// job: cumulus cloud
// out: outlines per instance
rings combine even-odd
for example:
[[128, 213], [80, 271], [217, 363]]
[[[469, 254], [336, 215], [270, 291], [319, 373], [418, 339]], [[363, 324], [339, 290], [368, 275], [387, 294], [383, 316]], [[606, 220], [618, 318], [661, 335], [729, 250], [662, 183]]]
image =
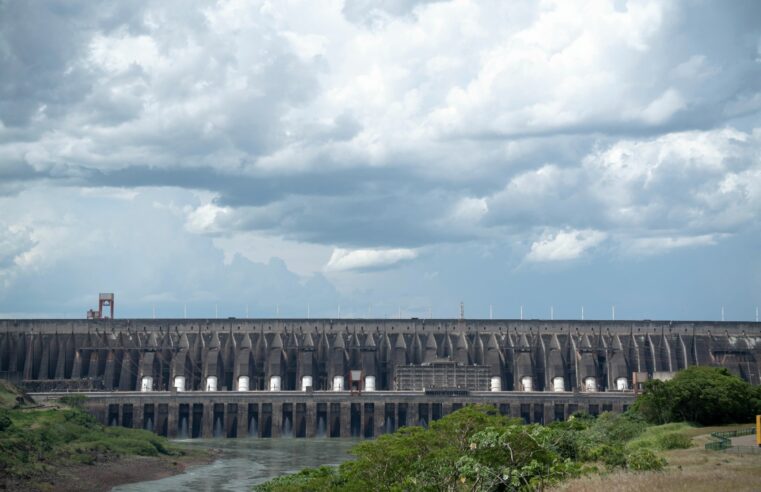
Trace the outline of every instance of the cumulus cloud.
[[407, 249], [392, 249], [378, 250], [364, 249], [350, 250], [339, 248], [335, 248], [328, 262], [325, 266], [325, 271], [367, 270], [371, 269], [386, 268], [406, 260], [410, 260], [416, 258], [418, 254], [415, 250]]
[[[182, 316], [185, 304], [191, 316], [214, 316], [216, 303], [222, 316], [243, 316], [248, 305], [251, 315], [272, 316], [278, 304], [282, 314], [303, 316], [306, 305], [312, 301], [315, 315], [336, 304], [339, 296], [332, 284], [318, 271], [296, 275], [276, 253], [251, 260], [235, 249], [227, 259], [222, 248], [215, 247], [211, 237], [187, 233], [184, 216], [175, 209], [198, 199], [190, 193], [170, 189], [144, 191], [125, 208], [120, 196], [110, 198], [95, 194], [72, 194], [70, 190], [45, 189], [25, 192], [14, 199], [0, 198], [0, 206], [6, 212], [24, 220], [24, 229], [6, 228], [0, 236], [1, 275], [6, 272], [7, 285], [0, 289], [0, 311], [1, 315], [46, 312], [50, 314], [82, 317], [99, 291], [117, 292], [117, 313], [121, 316], [148, 316], [154, 303], [159, 316]], [[48, 222], [47, 217], [54, 217], [58, 206], [69, 210], [64, 224]], [[24, 209], [36, 208], [34, 216], [24, 216]]]
[[573, 260], [580, 257], [587, 251], [603, 242], [607, 236], [604, 232], [592, 230], [572, 230], [546, 234], [539, 240], [532, 243], [531, 247], [526, 259], [531, 262], [549, 262]]
[[0, 275], [4, 272], [6, 272], [15, 264], [23, 262], [23, 257], [34, 245], [34, 241], [29, 230], [25, 227], [13, 224], [8, 225], [0, 223]]
[[211, 233], [218, 232], [220, 228], [219, 222], [223, 222], [225, 217], [230, 215], [231, 212], [229, 208], [217, 206], [213, 203], [205, 203], [189, 210], [187, 214], [186, 223], [186, 227], [190, 232], [199, 233]]
[[591, 181], [590, 192], [602, 207], [609, 223], [623, 225], [633, 229], [677, 229], [698, 232], [733, 232], [743, 224], [755, 223], [760, 204], [758, 192], [754, 190], [761, 168], [757, 150], [760, 143], [761, 132], [746, 133], [730, 129], [722, 129], [714, 131], [674, 133], [653, 139], [620, 141], [606, 149], [591, 154], [584, 160], [583, 169]]
[[[657, 256], [703, 244], [705, 252], [759, 230], [761, 177], [761, 88], [759, 3], [632, 2], [359, 0], [318, 3], [244, 1], [215, 4], [171, 0], [163, 2], [98, 3], [4, 2], [0, 7], [0, 197], [18, 205], [3, 209], [2, 222], [28, 226], [32, 243], [22, 255], [26, 265], [48, 268], [90, 254], [65, 246], [79, 238], [106, 247], [114, 237], [128, 238], [125, 222], [110, 222], [104, 211], [160, 210], [173, 216], [182, 240], [198, 240], [210, 248], [193, 259], [221, 254], [227, 267], [239, 258], [263, 265], [282, 257], [306, 278], [318, 271], [370, 270], [394, 286], [405, 269], [386, 268], [402, 261], [421, 265], [429, 257], [464, 264], [456, 245], [503, 265], [574, 257]], [[74, 202], [52, 207], [48, 200], [72, 192], [98, 210], [85, 213]], [[149, 252], [166, 258], [174, 237]], [[82, 230], [83, 219], [99, 226]], [[359, 284], [353, 292], [371, 290]]]

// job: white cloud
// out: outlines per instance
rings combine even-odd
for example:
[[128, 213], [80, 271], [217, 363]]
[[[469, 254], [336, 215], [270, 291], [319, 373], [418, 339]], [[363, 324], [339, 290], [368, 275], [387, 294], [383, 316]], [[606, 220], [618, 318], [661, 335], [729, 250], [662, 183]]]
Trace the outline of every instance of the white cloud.
[[565, 261], [575, 259], [579, 257], [587, 251], [603, 242], [606, 238], [607, 234], [603, 232], [594, 230], [571, 230], [552, 233], [547, 233], [539, 240], [532, 243], [531, 247], [526, 259], [531, 262], [546, 262]]
[[716, 234], [707, 234], [696, 236], [668, 236], [660, 237], [620, 238], [619, 240], [624, 251], [630, 254], [639, 256], [661, 254], [677, 249], [690, 247], [715, 245], [718, 240], [728, 235]]
[[0, 278], [8, 274], [14, 266], [24, 263], [24, 258], [35, 245], [32, 233], [27, 227], [15, 224], [6, 224], [0, 223]]
[[325, 266], [326, 271], [335, 271], [364, 270], [389, 267], [403, 261], [415, 259], [418, 255], [417, 251], [410, 249], [360, 249], [352, 250], [340, 248], [335, 248], [328, 262]]
[[325, 264], [326, 259], [330, 257], [332, 251], [329, 246], [292, 241], [283, 238], [248, 232], [234, 233], [228, 236], [214, 238], [214, 244], [225, 252], [225, 264], [231, 263], [236, 255], [240, 255], [254, 262], [261, 263], [268, 263], [273, 258], [281, 258], [287, 265], [289, 270], [299, 275], [307, 276], [320, 272]]
[[226, 207], [221, 207], [211, 202], [208, 202], [189, 210], [186, 219], [186, 227], [188, 231], [195, 233], [214, 233], [221, 231], [219, 221], [231, 215], [232, 211]]
[[583, 168], [589, 180], [589, 192], [602, 207], [603, 212], [612, 225], [643, 229], [671, 229], [678, 228], [703, 233], [711, 231], [716, 232], [737, 228], [740, 224], [755, 220], [759, 207], [758, 193], [752, 183], [758, 182], [761, 166], [756, 150], [761, 143], [761, 134], [757, 131], [751, 134], [731, 129], [720, 129], [715, 131], [674, 133], [647, 140], [622, 140], [607, 148], [591, 154], [584, 159]]
[[454, 210], [453, 215], [464, 220], [474, 221], [478, 221], [484, 214], [488, 212], [488, 205], [484, 199], [480, 198], [464, 198], [457, 203]]
[[[166, 237], [148, 253], [169, 261], [175, 240], [205, 245], [210, 251], [187, 256], [194, 265], [223, 254], [228, 268], [241, 259], [278, 265], [278, 258], [303, 277], [319, 271], [384, 270], [357, 276], [357, 290], [371, 290], [366, 278], [402, 276], [434, 257], [442, 277], [470, 260], [450, 249], [469, 242], [472, 249], [506, 256], [504, 264], [521, 260], [533, 239], [529, 261], [548, 261], [602, 253], [614, 255], [643, 255], [703, 244], [717, 247], [758, 230], [761, 213], [761, 143], [759, 42], [752, 6], [647, 1], [428, 1], [224, 2], [216, 4], [134, 3], [119, 8], [86, 2], [62, 9], [40, 2], [9, 2], [0, 18], [0, 84], [6, 89], [0, 97], [0, 193], [2, 221], [27, 227], [34, 246], [6, 258], [33, 283], [33, 274], [121, 244], [157, 243], [152, 226], [126, 221], [125, 214], [170, 215], [182, 238]], [[124, 250], [121, 261], [141, 267], [145, 250]], [[384, 268], [415, 257], [425, 248], [426, 256], [407, 268]], [[169, 292], [163, 284], [151, 292]], [[538, 240], [535, 231], [550, 231]]]
[[665, 122], [673, 116], [677, 112], [685, 107], [686, 103], [683, 97], [675, 90], [670, 88], [660, 96], [649, 104], [642, 112], [642, 117], [645, 122], [651, 124], [660, 124]]

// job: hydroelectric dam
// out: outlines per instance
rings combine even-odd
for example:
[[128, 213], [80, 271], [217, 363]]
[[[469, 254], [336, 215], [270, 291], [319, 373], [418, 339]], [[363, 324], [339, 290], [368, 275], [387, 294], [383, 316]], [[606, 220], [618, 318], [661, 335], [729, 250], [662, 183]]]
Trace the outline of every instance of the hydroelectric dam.
[[574, 412], [625, 411], [643, 382], [649, 379], [668, 379], [678, 370], [694, 365], [721, 366], [752, 384], [761, 384], [761, 323], [725, 322], [409, 319], [228, 319], [0, 320], [0, 376], [19, 385], [37, 399], [52, 399], [68, 394], [84, 394], [86, 408], [104, 424], [148, 429], [170, 437], [276, 437], [351, 436], [374, 437], [406, 425], [425, 425], [465, 405], [477, 403], [492, 404], [501, 413], [539, 424], [566, 418]]

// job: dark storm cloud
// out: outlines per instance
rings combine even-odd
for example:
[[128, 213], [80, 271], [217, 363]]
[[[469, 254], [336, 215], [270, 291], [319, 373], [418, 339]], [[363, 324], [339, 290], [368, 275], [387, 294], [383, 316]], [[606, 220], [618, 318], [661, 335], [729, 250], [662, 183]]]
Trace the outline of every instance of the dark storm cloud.
[[28, 126], [32, 117], [43, 108], [50, 117], [60, 117], [85, 98], [90, 91], [94, 81], [100, 74], [82, 61], [93, 34], [99, 30], [109, 31], [114, 28], [129, 27], [131, 31], [139, 30], [142, 21], [140, 16], [141, 2], [94, 4], [88, 1], [44, 2], [2, 1], [0, 5], [0, 100], [0, 119], [7, 127]]
[[[657, 254], [686, 255], [675, 277], [702, 265], [739, 272], [711, 251], [733, 252], [752, 259], [761, 213], [761, 4], [755, 1], [513, 2], [348, 1], [338, 5], [309, 2], [31, 2], [0, 0], [0, 311], [31, 313], [30, 299], [51, 297], [47, 311], [82, 305], [97, 285], [111, 285], [143, 308], [163, 299], [177, 307], [183, 299], [261, 300], [262, 306], [291, 298], [303, 307], [313, 290], [323, 304], [339, 301], [334, 281], [360, 305], [377, 298], [396, 309], [399, 296], [423, 310], [433, 294], [456, 306], [464, 288], [466, 300], [490, 298], [509, 281], [511, 297], [521, 296], [525, 285], [544, 300], [545, 284], [559, 278], [556, 291], [577, 290], [574, 276], [539, 270], [538, 264], [567, 265], [581, 276], [584, 262], [590, 262], [598, 299], [608, 303], [603, 281], [611, 261], [621, 261], [621, 274], [641, 273], [638, 287], [648, 286], [647, 274], [664, 269]], [[303, 276], [293, 274], [293, 258], [302, 259]], [[117, 258], [112, 269], [91, 269]], [[631, 257], [644, 258], [642, 266], [626, 263]], [[752, 289], [738, 281], [745, 299]]]
[[[466, 5], [410, 1], [346, 2], [334, 23], [344, 18], [363, 27], [288, 25], [288, 13], [272, 14], [266, 5], [235, 6], [176, 3], [159, 4], [3, 2], [0, 105], [3, 193], [13, 193], [39, 180], [71, 186], [134, 188], [165, 186], [212, 192], [214, 205], [228, 210], [208, 231], [220, 235], [252, 230], [309, 242], [350, 247], [421, 246], [502, 234], [534, 234], [541, 228], [617, 229], [676, 230], [681, 222], [702, 233], [727, 231], [703, 217], [717, 217], [730, 202], [739, 218], [757, 205], [710, 195], [707, 190], [733, 177], [753, 179], [754, 164], [745, 167], [746, 176], [726, 165], [694, 167], [660, 165], [657, 184], [627, 175], [628, 169], [649, 164], [635, 160], [620, 168], [606, 152], [622, 141], [643, 143], [655, 160], [664, 135], [699, 130], [707, 135], [743, 117], [754, 127], [761, 107], [761, 29], [757, 2], [722, 4], [712, 2], [628, 4], [612, 10], [602, 3], [582, 6], [589, 23], [574, 22], [575, 9], [562, 4], [541, 7], [528, 3], [511, 10], [500, 4]], [[728, 153], [720, 161], [756, 162], [747, 145], [729, 145], [733, 137], [711, 139], [711, 150]], [[620, 203], [605, 197], [603, 177], [629, 185], [630, 198]], [[434, 15], [440, 32], [425, 32], [427, 18]], [[411, 53], [399, 33], [423, 54]], [[673, 150], [672, 162], [682, 162], [682, 154]], [[638, 210], [639, 218], [626, 217], [626, 210]], [[741, 137], [756, 141], [751, 128]], [[674, 145], [689, 144], [689, 135]]]

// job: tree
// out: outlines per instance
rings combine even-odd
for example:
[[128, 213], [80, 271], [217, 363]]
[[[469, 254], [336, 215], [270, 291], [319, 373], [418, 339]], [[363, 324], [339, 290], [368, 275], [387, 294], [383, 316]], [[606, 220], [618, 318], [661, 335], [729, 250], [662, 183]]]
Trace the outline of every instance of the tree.
[[640, 413], [650, 422], [658, 424], [673, 421], [686, 421], [706, 425], [749, 422], [761, 409], [761, 388], [753, 386], [723, 368], [694, 366], [679, 372], [671, 381], [649, 381], [645, 384], [643, 393], [634, 404], [633, 410]]
[[650, 380], [645, 383], [643, 393], [638, 397], [633, 406], [633, 410], [643, 416], [648, 422], [660, 425], [672, 421], [673, 415], [671, 388], [666, 382], [658, 380]]

